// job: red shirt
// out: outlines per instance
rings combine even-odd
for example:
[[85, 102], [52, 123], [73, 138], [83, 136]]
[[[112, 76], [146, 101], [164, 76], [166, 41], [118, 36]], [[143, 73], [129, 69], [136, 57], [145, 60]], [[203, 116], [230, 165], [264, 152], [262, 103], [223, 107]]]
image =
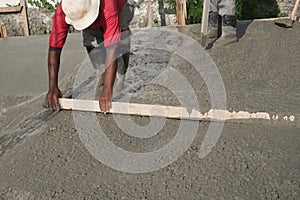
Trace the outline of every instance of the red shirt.
[[[121, 30], [120, 30], [118, 14], [120, 13], [124, 5], [127, 0], [100, 0], [99, 16], [95, 21], [89, 28], [99, 28], [104, 35], [104, 46], [106, 47], [114, 45], [118, 43], [120, 39], [120, 34]], [[62, 49], [65, 43], [67, 37], [69, 25], [65, 22], [65, 14], [62, 9], [61, 2], [60, 2], [56, 10], [55, 14], [52, 18], [52, 29], [49, 40], [49, 45], [50, 49]]]

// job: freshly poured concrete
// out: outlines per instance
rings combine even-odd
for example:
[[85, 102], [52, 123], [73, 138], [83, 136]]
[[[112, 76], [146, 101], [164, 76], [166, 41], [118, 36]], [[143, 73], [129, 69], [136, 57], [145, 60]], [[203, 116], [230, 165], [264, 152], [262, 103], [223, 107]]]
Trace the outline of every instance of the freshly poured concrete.
[[[48, 41], [49, 37], [47, 36], [32, 36], [28, 37], [16, 37], [4, 39], [0, 39], [0, 58], [1, 62], [0, 64], [1, 68], [0, 79], [0, 92], [7, 95], [36, 95], [47, 91], [48, 87], [47, 60]], [[68, 38], [62, 56], [61, 70], [60, 77], [63, 77], [80, 63], [86, 55], [85, 50], [82, 45], [80, 34], [71, 34]]]
[[[209, 124], [215, 122], [200, 122], [196, 138], [186, 152], [176, 161], [167, 167], [153, 172], [138, 174], [121, 172], [106, 166], [94, 158], [88, 151], [80, 140], [79, 132], [74, 124], [73, 113], [69, 111], [52, 112], [43, 108], [44, 94], [47, 90], [47, 68], [46, 64], [47, 44], [47, 37], [31, 37], [27, 38], [10, 38], [6, 40], [0, 39], [1, 64], [0, 95], [1, 99], [0, 132], [0, 196], [4, 199], [167, 199], [298, 199], [300, 191], [300, 146], [300, 126], [299, 121], [292, 122], [255, 120], [233, 121], [227, 122], [216, 145], [206, 157], [201, 159], [197, 155]], [[241, 38], [238, 43], [227, 46], [208, 50], [218, 67], [223, 79], [226, 90], [227, 110], [242, 110], [252, 112], [261, 111], [283, 115], [300, 114], [300, 70], [299, 65], [300, 27], [298, 23], [293, 29], [284, 29], [274, 26], [272, 22], [255, 22], [239, 25], [245, 29], [239, 32]], [[147, 66], [157, 64], [159, 69], [168, 64], [181, 72], [189, 80], [196, 94], [202, 111], [210, 108], [209, 94], [203, 80], [187, 62], [177, 57], [173, 57], [170, 63], [165, 62], [170, 54], [150, 50], [143, 56], [139, 51], [133, 52], [128, 84], [139, 82], [133, 78], [151, 74], [136, 67], [141, 63]], [[110, 141], [127, 151], [136, 152], [150, 152], [160, 148], [169, 143], [176, 134], [180, 121], [176, 120], [167, 120], [162, 130], [152, 137], [144, 139], [129, 136], [119, 128], [111, 114], [107, 116], [99, 114], [97, 118]], [[68, 43], [64, 51], [61, 73], [61, 86], [65, 95], [69, 96], [72, 92], [73, 83], [78, 67], [86, 56], [81, 44], [81, 35], [70, 35]], [[170, 105], [178, 105], [178, 101], [171, 91], [158, 85], [143, 85], [132, 94], [132, 102]], [[182, 31], [198, 39], [200, 26], [191, 26]], [[151, 122], [148, 117], [132, 117], [133, 122], [141, 126], [145, 126]], [[14, 48], [19, 45], [23, 48]]]

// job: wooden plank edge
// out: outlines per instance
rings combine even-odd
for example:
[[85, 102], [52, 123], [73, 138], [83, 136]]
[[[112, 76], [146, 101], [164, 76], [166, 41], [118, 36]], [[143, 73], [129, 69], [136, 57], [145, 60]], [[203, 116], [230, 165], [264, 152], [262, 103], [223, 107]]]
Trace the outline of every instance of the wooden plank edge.
[[239, 22], [247, 21], [262, 22], [273, 21], [281, 19], [290, 19], [290, 17], [279, 17], [275, 18], [266, 18], [260, 19], [246, 20], [242, 20]]
[[[123, 102], [112, 102], [112, 108], [109, 113], [120, 114], [136, 115], [147, 116], [153, 116], [162, 117], [173, 118], [180, 119], [185, 118], [190, 119], [189, 114], [185, 108], [172, 106], [151, 105], [149, 104], [126, 103]], [[99, 106], [99, 102], [94, 100], [88, 100], [70, 99], [60, 98], [59, 101], [62, 109], [82, 111], [101, 112]]]
[[[230, 112], [226, 110], [210, 109], [207, 113], [202, 113], [195, 109], [192, 109], [191, 113], [188, 112], [186, 108], [182, 107], [170, 106], [155, 105], [147, 104], [127, 103], [121, 102], [112, 102], [112, 108], [109, 113], [118, 114], [132, 115], [147, 116], [152, 116], [168, 118], [175, 119], [200, 120], [220, 121], [231, 120], [259, 119], [270, 120], [279, 121], [277, 120], [290, 121], [296, 121], [295, 115], [292, 115], [280, 117], [277, 115], [271, 115], [265, 112], [257, 112], [251, 113], [244, 111], [240, 111], [236, 112], [234, 111]], [[99, 106], [99, 102], [94, 100], [71, 99], [61, 98], [59, 100], [61, 109], [81, 111], [96, 112], [101, 112]]]
[[21, 11], [23, 7], [24, 6], [17, 6], [13, 7], [0, 7], [0, 13], [8, 13], [21, 12]]

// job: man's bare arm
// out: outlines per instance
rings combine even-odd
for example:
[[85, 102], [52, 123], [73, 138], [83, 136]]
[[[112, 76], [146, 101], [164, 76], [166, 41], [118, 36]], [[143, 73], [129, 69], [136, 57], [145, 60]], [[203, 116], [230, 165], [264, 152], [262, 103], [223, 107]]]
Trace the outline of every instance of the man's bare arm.
[[117, 49], [116, 48], [112, 48], [107, 50], [106, 61], [106, 66], [104, 80], [104, 85], [101, 94], [99, 98], [99, 102], [100, 110], [104, 112], [104, 113], [108, 112], [111, 108], [112, 98], [113, 91], [113, 87], [115, 79], [117, 68], [117, 64], [116, 53]]
[[60, 109], [59, 102], [58, 98], [62, 97], [62, 94], [58, 86], [58, 77], [60, 61], [61, 50], [56, 51], [50, 50], [48, 52], [48, 67], [49, 85], [49, 89], [46, 98], [46, 104], [45, 102], [46, 107], [47, 107], [53, 110], [58, 110]]

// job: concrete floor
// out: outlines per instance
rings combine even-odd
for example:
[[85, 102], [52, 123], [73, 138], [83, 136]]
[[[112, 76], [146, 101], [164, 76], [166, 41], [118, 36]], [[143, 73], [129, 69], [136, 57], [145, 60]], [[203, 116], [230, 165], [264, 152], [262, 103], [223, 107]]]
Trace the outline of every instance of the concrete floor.
[[[182, 141], [192, 136], [194, 124], [198, 126], [195, 137], [181, 156], [169, 165], [148, 173], [130, 173], [114, 169], [99, 161], [84, 144], [85, 129], [81, 130], [73, 115], [84, 115], [89, 121], [94, 116], [109, 140], [119, 147], [129, 152], [142, 153], [153, 152], [171, 143], [178, 132], [181, 120], [165, 120], [161, 130], [148, 139], [129, 136], [117, 122], [115, 117], [132, 121], [146, 132], [153, 129], [147, 127], [152, 121], [147, 117], [134, 116], [130, 117], [64, 111], [54, 112], [41, 108], [47, 88], [47, 68], [46, 64], [47, 44], [48, 36], [33, 36], [28, 38], [16, 38], [0, 39], [0, 57], [1, 61], [0, 88], [1, 111], [0, 116], [0, 199], [158, 199], [300, 199], [300, 146], [300, 126], [299, 119], [293, 122], [281, 121], [251, 120], [227, 121], [222, 129], [220, 137], [207, 156], [199, 159], [198, 154], [210, 125], [221, 123], [204, 121], [198, 122], [185, 122], [188, 126]], [[228, 110], [242, 110], [252, 112], [263, 111], [280, 115], [294, 115], [298, 117], [300, 113], [300, 81], [300, 58], [297, 53], [300, 45], [300, 27], [298, 23], [293, 29], [284, 29], [274, 26], [272, 22], [250, 22], [239, 26], [244, 28], [240, 33], [240, 42], [222, 48], [213, 48], [207, 51], [220, 71], [226, 91]], [[188, 80], [195, 92], [201, 109], [206, 110], [210, 108], [210, 92], [205, 85], [204, 81], [188, 62], [177, 57], [171, 57], [163, 51], [159, 52], [150, 48], [137, 48], [133, 47], [133, 53], [126, 84], [133, 84], [139, 81], [131, 77], [157, 76], [149, 70], [149, 66], [156, 70], [164, 69], [168, 64], [179, 71]], [[61, 87], [66, 97], [71, 94], [74, 80], [78, 74], [79, 65], [86, 56], [82, 46], [80, 34], [71, 34], [64, 50], [61, 72]], [[145, 79], [147, 84], [139, 83], [139, 87], [132, 93], [131, 102], [178, 105], [178, 100], [171, 91], [163, 87], [151, 84]], [[196, 25], [181, 31], [198, 40], [200, 27]], [[116, 162], [112, 152], [105, 156]], [[161, 160], [154, 160], [149, 164], [160, 165]], [[100, 152], [105, 150], [105, 146], [99, 146]], [[172, 40], [174, 35], [169, 35], [166, 40]], [[157, 123], [165, 119], [158, 119]]]

